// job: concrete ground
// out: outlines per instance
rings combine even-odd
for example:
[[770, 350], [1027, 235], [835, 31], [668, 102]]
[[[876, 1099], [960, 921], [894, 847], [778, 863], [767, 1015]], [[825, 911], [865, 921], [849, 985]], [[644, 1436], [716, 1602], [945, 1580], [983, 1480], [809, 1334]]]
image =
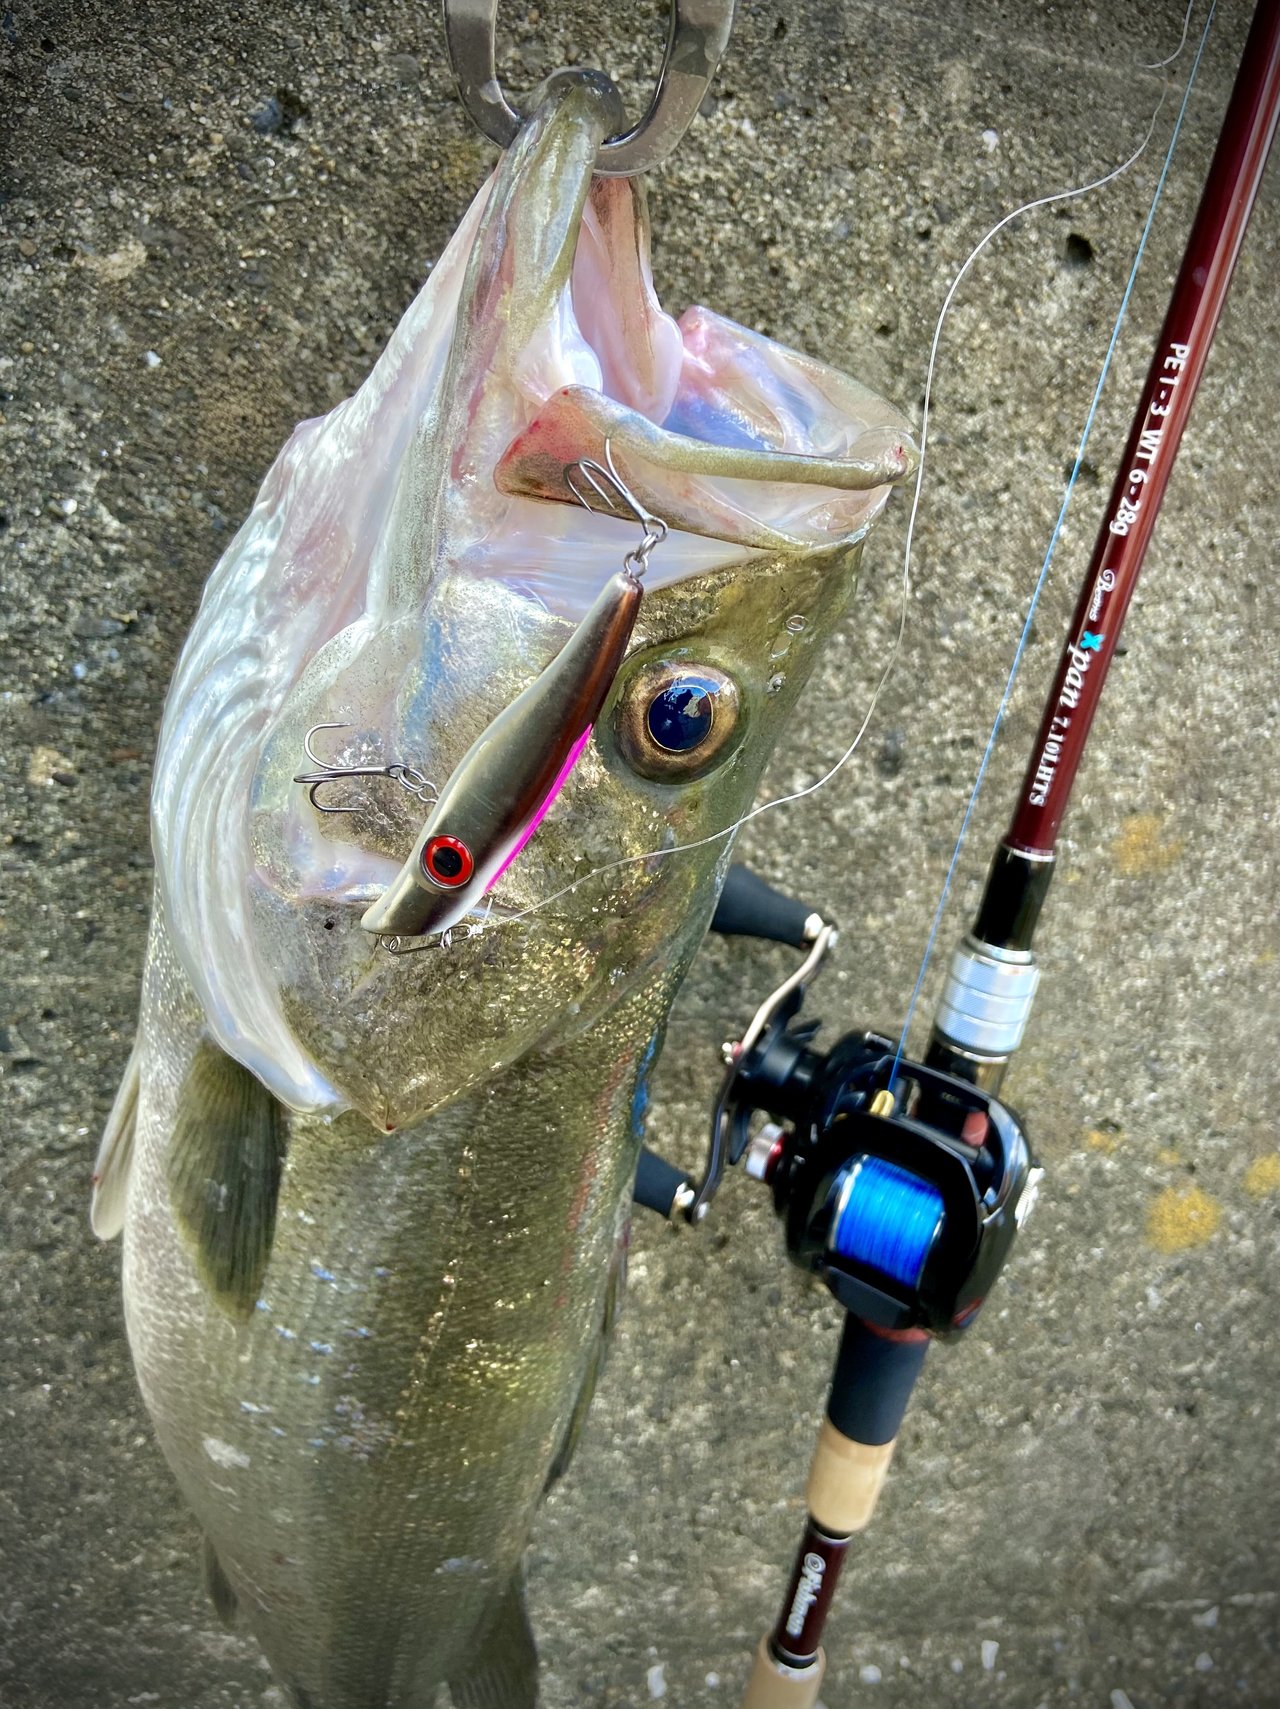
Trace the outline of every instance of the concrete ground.
[[[137, 1401], [121, 1324], [115, 1251], [94, 1244], [85, 1220], [89, 1161], [129, 1045], [150, 888], [145, 794], [161, 694], [204, 578], [290, 427], [356, 387], [491, 158], [452, 103], [434, 11], [402, 0], [286, 0], [255, 7], [15, 0], [1, 18], [3, 472], [3, 1155], [0, 1701], [9, 1709], [251, 1706], [279, 1701], [251, 1644], [221, 1633], [198, 1585], [193, 1536]], [[1046, 974], [1030, 1037], [1008, 1083], [1051, 1170], [1041, 1208], [968, 1342], [932, 1355], [881, 1513], [851, 1562], [830, 1635], [829, 1708], [1268, 1705], [1279, 1701], [1276, 1260], [1280, 1212], [1277, 1136], [1277, 508], [1280, 184], [1274, 169], [1262, 195], [1071, 818], [1042, 940]], [[652, 187], [658, 282], [671, 307], [697, 300], [838, 362], [915, 410], [938, 304], [957, 265], [1002, 211], [1115, 165], [1142, 139], [1182, 24], [1176, 0], [1111, 7], [837, 0], [797, 8], [748, 0], [709, 113]], [[859, 756], [817, 799], [753, 825], [745, 853], [844, 922], [843, 953], [814, 1005], [836, 1027], [898, 1021], [1177, 108], [1174, 92], [1143, 161], [1104, 193], [1019, 221], [970, 275], [944, 338], [905, 649]], [[736, 1178], [699, 1235], [640, 1225], [628, 1308], [585, 1443], [534, 1535], [531, 1579], [550, 1707], [734, 1704], [750, 1647], [772, 1614], [800, 1520], [799, 1494], [837, 1330], [834, 1309], [787, 1267], [768, 1205]], [[1248, 26], [1245, 0], [1222, 0], [1011, 720], [969, 842], [944, 939], [961, 929], [1010, 801]], [[713, 942], [687, 985], [655, 1090], [652, 1142], [687, 1164], [699, 1156], [721, 1039], [741, 1025], [787, 956]], [[895, 625], [906, 506], [897, 502], [871, 548], [864, 585], [771, 780], [775, 791], [816, 775], [856, 729]], [[505, 8], [512, 86], [582, 57], [643, 76], [659, 33], [657, 0], [612, 8]]]

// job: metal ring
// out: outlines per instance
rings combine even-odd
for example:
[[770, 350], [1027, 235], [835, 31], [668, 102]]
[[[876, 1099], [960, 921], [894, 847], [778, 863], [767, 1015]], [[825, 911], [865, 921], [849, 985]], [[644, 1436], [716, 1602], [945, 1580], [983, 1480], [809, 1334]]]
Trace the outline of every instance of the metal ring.
[[[726, 46], [733, 24], [734, 0], [671, 0], [667, 47], [650, 107], [636, 126], [602, 143], [595, 170], [603, 176], [632, 176], [662, 163], [673, 151], [696, 115]], [[445, 35], [462, 106], [481, 131], [502, 148], [510, 146], [520, 127], [523, 116], [507, 101], [497, 78], [495, 48], [498, 0], [443, 0]]]

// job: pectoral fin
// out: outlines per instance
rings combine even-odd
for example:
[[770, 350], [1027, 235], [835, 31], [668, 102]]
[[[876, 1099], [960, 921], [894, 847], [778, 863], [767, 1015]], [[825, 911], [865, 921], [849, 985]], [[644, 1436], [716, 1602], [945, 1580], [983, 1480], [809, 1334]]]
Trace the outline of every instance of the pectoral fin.
[[223, 1568], [211, 1541], [206, 1536], [202, 1540], [202, 1571], [206, 1590], [221, 1624], [229, 1631], [234, 1630], [238, 1622], [238, 1598]]
[[241, 1318], [250, 1312], [258, 1298], [270, 1254], [285, 1147], [284, 1115], [277, 1101], [247, 1069], [206, 1041], [198, 1049], [182, 1089], [167, 1158], [168, 1185], [177, 1222], [192, 1248], [197, 1271], [228, 1315]]
[[133, 1154], [140, 1076], [140, 1042], [136, 1040], [105, 1127], [94, 1168], [90, 1215], [92, 1231], [103, 1241], [112, 1239], [120, 1233], [123, 1225], [129, 1177]]
[[611, 1342], [612, 1332], [625, 1287], [628, 1239], [625, 1234], [615, 1252], [607, 1281], [600, 1330], [593, 1346], [575, 1404], [555, 1458], [548, 1473], [546, 1484], [547, 1489], [565, 1474], [575, 1453], [591, 1407], [599, 1379], [603, 1372]]
[[538, 1667], [536, 1647], [527, 1615], [522, 1577], [517, 1575], [475, 1648], [470, 1671], [448, 1678], [454, 1709], [538, 1709]]

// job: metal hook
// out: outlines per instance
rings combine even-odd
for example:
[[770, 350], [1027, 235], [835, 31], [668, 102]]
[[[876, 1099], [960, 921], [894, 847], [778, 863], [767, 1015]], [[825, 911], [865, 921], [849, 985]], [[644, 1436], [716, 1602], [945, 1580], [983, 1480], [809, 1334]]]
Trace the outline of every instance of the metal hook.
[[353, 766], [333, 766], [315, 754], [311, 744], [315, 733], [327, 729], [344, 730], [352, 727], [337, 723], [319, 723], [311, 728], [304, 739], [304, 753], [319, 770], [309, 773], [295, 774], [293, 782], [308, 786], [309, 801], [318, 812], [326, 814], [342, 814], [360, 811], [359, 807], [335, 807], [322, 805], [316, 794], [322, 785], [346, 777], [385, 777], [397, 782], [408, 792], [425, 801], [434, 802], [437, 793], [434, 785], [416, 768], [398, 761], [383, 765]]
[[[439, 934], [433, 932], [416, 937], [400, 934], [379, 938], [378, 942], [381, 948], [397, 958], [436, 949], [448, 952], [453, 947], [454, 933], [459, 927], [452, 927]], [[489, 896], [483, 913], [479, 921], [472, 921], [466, 925], [465, 936], [468, 940], [480, 938], [490, 928], [493, 909], [493, 897]]]
[[[603, 176], [632, 176], [660, 164], [673, 151], [697, 113], [729, 39], [734, 19], [734, 0], [671, 0], [666, 50], [650, 107], [636, 126], [602, 143], [595, 168]], [[495, 47], [498, 0], [444, 0], [444, 23], [448, 50], [462, 105], [479, 129], [502, 148], [509, 147], [524, 120], [505, 98], [497, 77]]]
[[[619, 508], [629, 509], [644, 531], [641, 544], [626, 555], [623, 563], [638, 579], [646, 572], [651, 552], [665, 540], [669, 531], [666, 522], [649, 511], [627, 485], [616, 468], [613, 458], [610, 439], [606, 437], [604, 447], [605, 465], [591, 458], [582, 458], [565, 470], [565, 485], [584, 508], [595, 515], [596, 509], [575, 482], [575, 472], [579, 472], [605, 506], [605, 514], [616, 515]], [[614, 492], [608, 492], [602, 482], [607, 482]]]

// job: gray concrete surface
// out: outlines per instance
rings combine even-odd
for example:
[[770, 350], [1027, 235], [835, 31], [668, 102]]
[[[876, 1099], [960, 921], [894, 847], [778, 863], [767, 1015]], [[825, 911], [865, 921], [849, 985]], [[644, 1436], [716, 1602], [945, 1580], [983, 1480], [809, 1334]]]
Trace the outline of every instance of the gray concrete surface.
[[[198, 1586], [193, 1535], [138, 1406], [120, 1321], [116, 1251], [95, 1246], [84, 1219], [90, 1157], [129, 1045], [149, 891], [147, 772], [162, 692], [204, 578], [291, 425], [353, 389], [441, 246], [490, 158], [451, 102], [434, 12], [397, 0], [202, 7], [18, 0], [0, 18], [0, 121], [6, 125], [2, 237], [3, 875], [0, 1697], [7, 1709], [278, 1704], [252, 1645], [220, 1632]], [[1277, 1060], [1277, 375], [1280, 182], [1271, 171], [1075, 804], [1043, 942], [1046, 978], [1028, 1043], [1010, 1081], [1052, 1173], [1041, 1212], [971, 1339], [933, 1355], [880, 1516], [852, 1561], [832, 1632], [827, 1706], [1267, 1705], [1279, 1701], [1276, 1442]], [[914, 408], [937, 306], [954, 268], [1002, 210], [1115, 164], [1141, 139], [1180, 27], [1179, 6], [907, 5], [858, 0], [789, 7], [748, 0], [712, 111], [653, 187], [658, 279], [669, 305], [698, 300], [833, 359]], [[975, 270], [945, 336], [906, 647], [861, 754], [821, 797], [753, 826], [745, 852], [845, 922], [844, 952], [814, 1006], [835, 1025], [897, 1021], [914, 977], [935, 896], [1158, 169], [1156, 152], [1104, 194], [1019, 222]], [[609, 1372], [573, 1473], [549, 1502], [533, 1543], [532, 1584], [550, 1707], [731, 1704], [779, 1591], [836, 1328], [833, 1308], [786, 1267], [768, 1207], [737, 1179], [699, 1236], [640, 1226], [630, 1297]], [[1012, 792], [1248, 24], [1244, 0], [1222, 1], [1044, 612], [962, 870], [947, 936], [963, 923]], [[717, 942], [686, 987], [656, 1089], [652, 1140], [687, 1163], [698, 1156], [721, 1038], [742, 1022], [785, 957]], [[780, 789], [817, 773], [856, 728], [896, 620], [904, 505], [876, 538], [861, 592], [771, 782]], [[652, 61], [661, 7], [506, 9], [515, 86], [558, 63], [596, 56], [635, 79]], [[1088, 240], [1092, 261], [1068, 265], [1068, 234]]]

